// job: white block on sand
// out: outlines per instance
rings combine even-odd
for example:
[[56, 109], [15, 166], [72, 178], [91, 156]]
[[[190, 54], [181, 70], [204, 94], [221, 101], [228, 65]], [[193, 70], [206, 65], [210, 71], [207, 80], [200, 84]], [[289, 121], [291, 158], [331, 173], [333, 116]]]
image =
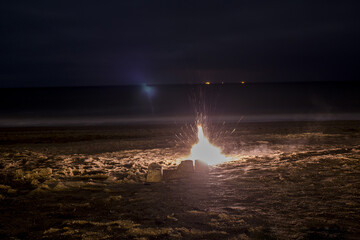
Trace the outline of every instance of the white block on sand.
[[150, 182], [161, 182], [162, 180], [163, 175], [162, 166], [156, 163], [151, 163], [148, 168], [147, 180], [145, 181]]

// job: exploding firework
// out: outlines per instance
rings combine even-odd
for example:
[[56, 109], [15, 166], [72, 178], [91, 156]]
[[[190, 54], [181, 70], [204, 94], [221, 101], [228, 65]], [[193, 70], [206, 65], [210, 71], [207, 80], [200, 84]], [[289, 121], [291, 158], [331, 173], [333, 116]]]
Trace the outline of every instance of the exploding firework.
[[222, 152], [220, 148], [215, 146], [210, 143], [208, 139], [204, 134], [203, 129], [201, 125], [197, 125], [198, 131], [198, 136], [197, 143], [192, 147], [190, 155], [187, 159], [194, 160], [200, 160], [210, 165], [215, 165], [229, 160]]

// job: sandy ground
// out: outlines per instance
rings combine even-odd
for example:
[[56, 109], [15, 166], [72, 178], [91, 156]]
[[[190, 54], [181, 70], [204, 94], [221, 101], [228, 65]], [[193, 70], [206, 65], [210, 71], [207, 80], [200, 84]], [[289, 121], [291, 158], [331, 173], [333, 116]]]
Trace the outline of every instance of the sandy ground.
[[151, 184], [145, 183], [147, 167], [151, 162], [159, 162], [164, 168], [175, 166], [178, 160], [186, 156], [195, 140], [194, 125], [149, 125], [137, 126], [17, 128], [1, 129], [0, 142], [0, 239], [15, 239], [358, 239], [360, 235], [360, 122], [303, 122], [281, 123], [241, 123], [235, 124], [214, 124], [207, 128], [211, 141], [222, 147], [227, 155], [232, 157], [233, 161], [212, 167], [209, 176]]

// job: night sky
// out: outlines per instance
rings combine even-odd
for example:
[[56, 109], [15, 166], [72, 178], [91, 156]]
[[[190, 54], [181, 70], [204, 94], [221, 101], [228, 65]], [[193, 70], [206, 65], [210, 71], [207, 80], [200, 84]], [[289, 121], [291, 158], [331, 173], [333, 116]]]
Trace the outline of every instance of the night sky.
[[359, 61], [360, 3], [356, 1], [170, 1], [14, 1], [5, 1], [0, 2], [0, 45], [0, 87], [89, 86], [124, 85], [146, 83], [150, 84], [195, 83], [206, 81], [219, 82], [241, 82], [334, 81], [358, 81], [360, 60]]

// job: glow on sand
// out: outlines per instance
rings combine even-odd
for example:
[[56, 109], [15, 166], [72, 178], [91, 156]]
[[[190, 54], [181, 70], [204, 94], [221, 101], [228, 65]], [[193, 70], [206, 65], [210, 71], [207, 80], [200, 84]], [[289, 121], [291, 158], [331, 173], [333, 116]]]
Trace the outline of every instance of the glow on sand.
[[229, 160], [221, 151], [221, 149], [211, 144], [207, 138], [204, 134], [203, 129], [201, 125], [197, 125], [198, 131], [198, 136], [197, 143], [192, 147], [190, 155], [187, 159], [194, 160], [200, 160], [210, 165], [215, 165]]

